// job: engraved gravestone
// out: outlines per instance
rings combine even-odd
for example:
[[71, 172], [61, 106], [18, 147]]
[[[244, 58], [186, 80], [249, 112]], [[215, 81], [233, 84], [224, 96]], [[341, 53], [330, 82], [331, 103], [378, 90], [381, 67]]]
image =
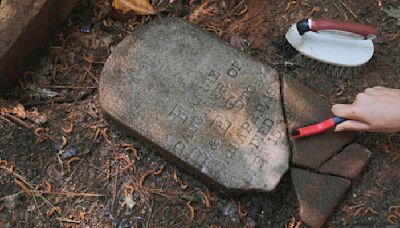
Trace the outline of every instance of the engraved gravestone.
[[287, 130], [283, 115], [279, 78], [275, 70], [247, 56], [219, 40], [218, 38], [180, 19], [167, 19], [146, 25], [124, 40], [116, 47], [104, 66], [100, 86], [100, 102], [108, 116], [159, 147], [163, 153], [177, 164], [197, 174], [208, 182], [216, 183], [230, 190], [253, 190], [270, 191], [274, 189], [288, 168], [290, 151], [287, 138]]

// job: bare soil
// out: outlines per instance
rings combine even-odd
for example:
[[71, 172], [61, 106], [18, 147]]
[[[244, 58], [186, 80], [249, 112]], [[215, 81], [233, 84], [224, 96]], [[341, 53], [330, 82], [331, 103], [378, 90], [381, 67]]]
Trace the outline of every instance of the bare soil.
[[[0, 198], [22, 191], [22, 198], [14, 200], [17, 204], [10, 210], [0, 203], [0, 227], [89, 227], [253, 227], [250, 220], [257, 220], [257, 227], [292, 227], [305, 226], [299, 222], [296, 199], [288, 174], [273, 193], [244, 194], [239, 196], [226, 196], [216, 192], [159, 156], [156, 149], [127, 134], [109, 123], [104, 117], [98, 101], [98, 83], [103, 65], [113, 47], [126, 36], [147, 22], [166, 17], [183, 17], [216, 34], [226, 41], [276, 68], [279, 73], [293, 76], [333, 103], [347, 103], [352, 101], [357, 93], [376, 85], [400, 88], [400, 35], [395, 19], [388, 16], [383, 9], [391, 5], [400, 5], [398, 0], [339, 0], [323, 1], [317, 0], [299, 1], [289, 6], [288, 1], [236, 0], [229, 1], [199, 0], [151, 1], [161, 14], [154, 16], [121, 16], [114, 12], [110, 14], [107, 0], [100, 0], [91, 5], [82, 4], [77, 7], [64, 26], [57, 32], [43, 56], [38, 58], [17, 86], [0, 101], [2, 112], [0, 119]], [[375, 56], [367, 65], [361, 76], [343, 80], [288, 64], [277, 44], [290, 24], [307, 17], [317, 17], [355, 21], [377, 25], [382, 33], [376, 41]], [[382, 227], [393, 223], [400, 224], [400, 210], [393, 206], [400, 205], [400, 134], [384, 134], [360, 133], [355, 140], [373, 151], [373, 156], [362, 177], [353, 184], [352, 188], [327, 223], [326, 227], [350, 227], [357, 225], [364, 227]], [[80, 27], [88, 21], [94, 22], [93, 29], [90, 34], [80, 33]], [[17, 109], [10, 111], [20, 103], [25, 109]]]

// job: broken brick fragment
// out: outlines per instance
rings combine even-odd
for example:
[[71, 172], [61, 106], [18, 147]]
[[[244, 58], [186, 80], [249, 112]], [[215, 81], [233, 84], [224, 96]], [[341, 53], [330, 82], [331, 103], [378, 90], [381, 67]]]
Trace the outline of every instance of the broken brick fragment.
[[356, 143], [354, 143], [345, 147], [342, 152], [335, 156], [331, 159], [319, 169], [319, 172], [324, 173], [331, 174], [343, 177], [350, 179], [355, 179], [360, 174], [362, 170], [366, 165], [368, 161], [371, 156], [371, 152], [364, 147]]
[[319, 174], [296, 168], [291, 168], [291, 174], [292, 180], [300, 207], [300, 216], [302, 221], [311, 227], [321, 227], [326, 221], [348, 189], [351, 183], [350, 181], [344, 178], [332, 176], [324, 174]]

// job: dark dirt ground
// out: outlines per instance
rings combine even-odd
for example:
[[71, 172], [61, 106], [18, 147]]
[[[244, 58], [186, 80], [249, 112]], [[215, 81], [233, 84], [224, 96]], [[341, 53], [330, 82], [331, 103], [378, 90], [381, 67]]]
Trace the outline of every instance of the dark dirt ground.
[[[29, 191], [29, 183], [37, 192], [30, 197], [24, 192], [12, 211], [0, 205], [0, 227], [60, 227], [243, 227], [247, 223], [261, 205], [262, 211], [258, 219], [258, 227], [304, 227], [299, 222], [296, 199], [288, 174], [274, 193], [247, 194], [231, 197], [221, 195], [160, 157], [155, 149], [111, 125], [105, 120], [98, 101], [98, 83], [103, 65], [112, 48], [124, 37], [149, 21], [167, 17], [183, 17], [216, 34], [226, 41], [273, 66], [282, 74], [288, 74], [304, 82], [320, 95], [335, 103], [351, 102], [357, 93], [368, 87], [377, 85], [400, 88], [400, 38], [396, 20], [388, 16], [382, 9], [391, 5], [400, 5], [399, 1], [359, 0], [299, 1], [288, 8], [288, 1], [238, 0], [224, 1], [152, 0], [153, 4], [161, 14], [155, 16], [135, 16], [130, 19], [106, 15], [108, 0], [99, 0], [89, 8], [79, 5], [64, 26], [56, 33], [43, 57], [39, 58], [25, 74], [19, 85], [1, 100], [0, 131], [0, 198], [19, 192]], [[376, 54], [361, 76], [344, 81], [322, 74], [315, 74], [304, 68], [284, 66], [285, 59], [275, 45], [278, 37], [284, 34], [290, 24], [309, 16], [358, 21], [377, 25], [382, 33], [376, 41]], [[382, 227], [391, 223], [400, 224], [400, 216], [391, 206], [400, 205], [400, 134], [378, 134], [365, 133], [357, 135], [356, 141], [373, 151], [373, 156], [362, 177], [353, 184], [352, 188], [327, 223], [326, 227], [349, 227], [357, 225]], [[90, 35], [79, 32], [81, 25], [89, 18], [96, 23]], [[23, 105], [8, 114], [18, 103]], [[14, 171], [6, 170], [12, 167]]]

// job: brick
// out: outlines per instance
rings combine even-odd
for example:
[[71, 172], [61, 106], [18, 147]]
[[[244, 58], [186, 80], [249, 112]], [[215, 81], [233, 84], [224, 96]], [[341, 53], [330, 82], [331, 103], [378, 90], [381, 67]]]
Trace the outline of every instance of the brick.
[[301, 220], [310, 227], [322, 227], [341, 199], [347, 191], [351, 183], [348, 179], [323, 174], [319, 174], [296, 168], [291, 168], [291, 175], [297, 198], [299, 203]]
[[2, 0], [0, 6], [0, 94], [4, 93], [7, 88], [13, 85], [22, 74], [26, 66], [35, 58], [40, 54], [40, 50], [46, 46], [53, 32], [57, 29], [60, 24], [67, 16], [79, 0]]
[[[287, 123], [289, 129], [292, 129], [320, 122], [331, 117], [333, 115], [331, 112], [331, 106], [328, 102], [317, 95], [312, 90], [295, 79], [288, 76], [283, 76], [283, 94]], [[317, 169], [345, 146], [353, 140], [353, 135], [350, 133], [336, 133], [331, 130], [322, 134], [296, 140], [289, 138], [292, 145], [292, 162], [298, 165], [307, 167]]]
[[366, 165], [371, 156], [371, 152], [364, 147], [356, 143], [353, 143], [345, 148], [339, 154], [335, 156], [322, 166], [319, 171], [322, 173], [332, 174], [350, 179], [354, 179], [359, 176], [362, 170]]

